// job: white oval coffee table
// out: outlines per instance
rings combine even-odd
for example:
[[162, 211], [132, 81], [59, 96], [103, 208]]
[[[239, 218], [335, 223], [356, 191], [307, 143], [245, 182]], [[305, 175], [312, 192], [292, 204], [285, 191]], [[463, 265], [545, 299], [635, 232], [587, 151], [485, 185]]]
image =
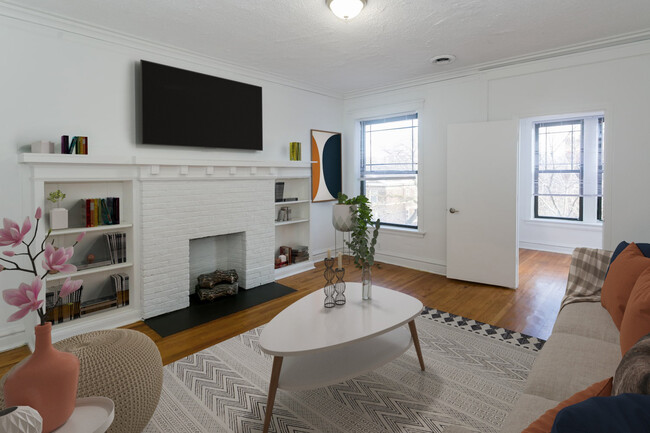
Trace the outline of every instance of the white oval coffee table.
[[396, 291], [373, 285], [371, 300], [362, 301], [361, 283], [346, 283], [346, 305], [330, 308], [323, 308], [324, 295], [322, 289], [314, 292], [295, 302], [282, 311], [267, 324], [260, 337], [260, 348], [266, 353], [274, 356], [264, 424], [264, 433], [268, 431], [277, 389], [296, 390], [311, 389], [336, 384], [380, 367], [400, 356], [414, 344], [421, 369], [425, 369], [414, 320], [423, 309], [423, 304], [412, 296]]

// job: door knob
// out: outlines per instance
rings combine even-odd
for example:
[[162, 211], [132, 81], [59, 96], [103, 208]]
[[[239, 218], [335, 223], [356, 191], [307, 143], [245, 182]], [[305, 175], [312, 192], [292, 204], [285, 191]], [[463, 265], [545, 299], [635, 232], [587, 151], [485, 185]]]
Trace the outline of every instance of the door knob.
[[456, 213], [457, 213], [460, 211], [456, 209], [452, 207], [452, 208], [449, 209], [449, 212], [453, 214]]

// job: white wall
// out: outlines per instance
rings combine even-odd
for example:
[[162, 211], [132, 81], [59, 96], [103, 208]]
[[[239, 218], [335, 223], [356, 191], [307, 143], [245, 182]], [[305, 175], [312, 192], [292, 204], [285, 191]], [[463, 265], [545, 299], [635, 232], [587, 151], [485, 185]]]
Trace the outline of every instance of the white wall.
[[[343, 101], [339, 96], [326, 94], [318, 89], [308, 89], [279, 78], [237, 68], [185, 52], [118, 36], [66, 22], [22, 14], [18, 20], [6, 15], [15, 13], [0, 8], [0, 87], [0, 186], [0, 216], [22, 221], [26, 215], [33, 216], [29, 184], [16, 182], [27, 168], [16, 163], [16, 155], [29, 143], [42, 139], [58, 142], [62, 134], [89, 136], [89, 152], [94, 155], [153, 156], [166, 158], [289, 161], [288, 143], [295, 140], [303, 143], [303, 159], [308, 160], [310, 153], [310, 129], [342, 130]], [[260, 152], [190, 148], [177, 148], [136, 145], [136, 65], [143, 59], [261, 86], [263, 91], [264, 150]], [[324, 236], [318, 226], [331, 227], [328, 204], [314, 204], [313, 209], [312, 250], [326, 250], [333, 242], [333, 238]], [[14, 334], [23, 327], [21, 323], [6, 324], [6, 318], [16, 309], [0, 302], [0, 337]], [[4, 271], [0, 280], [0, 289], [16, 287], [25, 275]], [[12, 344], [12, 337], [2, 340]]]
[[[353, 136], [356, 121], [368, 112], [390, 114], [394, 106], [408, 101], [423, 100], [423, 109], [420, 115], [420, 186], [419, 223], [424, 236], [394, 232], [380, 234], [378, 255], [381, 260], [444, 273], [446, 261], [445, 231], [446, 227], [446, 130], [449, 123], [517, 119], [555, 114], [603, 111], [607, 120], [606, 135], [606, 164], [603, 237], [603, 248], [613, 249], [620, 240], [650, 241], [650, 196], [644, 192], [650, 181], [650, 122], [650, 42], [632, 44], [476, 73], [472, 76], [444, 81], [413, 85], [348, 98], [345, 102], [345, 131], [348, 137]], [[348, 147], [344, 166], [345, 180], [344, 188], [349, 191], [358, 191], [357, 147]]]

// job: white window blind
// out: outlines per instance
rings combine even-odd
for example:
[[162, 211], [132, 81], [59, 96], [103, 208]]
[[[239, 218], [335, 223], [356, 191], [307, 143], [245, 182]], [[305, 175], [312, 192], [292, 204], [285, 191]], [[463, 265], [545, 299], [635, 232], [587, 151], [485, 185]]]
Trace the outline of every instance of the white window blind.
[[414, 114], [397, 116], [361, 121], [361, 134], [360, 143], [361, 159], [360, 174], [361, 192], [368, 197], [372, 205], [374, 217], [381, 220], [382, 225], [390, 225], [417, 228], [417, 185], [418, 163], [418, 115]]

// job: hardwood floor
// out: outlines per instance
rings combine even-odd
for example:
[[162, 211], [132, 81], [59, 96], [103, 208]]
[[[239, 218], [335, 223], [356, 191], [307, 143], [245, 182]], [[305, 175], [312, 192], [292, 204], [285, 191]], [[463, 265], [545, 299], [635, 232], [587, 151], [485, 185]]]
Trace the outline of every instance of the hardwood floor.
[[[419, 299], [427, 306], [546, 339], [550, 334], [565, 289], [570, 260], [569, 255], [551, 253], [529, 250], [520, 250], [520, 288], [513, 290], [449, 279], [442, 276], [383, 263], [380, 268], [373, 268], [373, 284], [405, 292]], [[298, 299], [322, 287], [323, 263], [318, 262], [315, 269], [278, 281], [298, 291], [260, 305], [165, 338], [161, 337], [141, 321], [125, 327], [145, 333], [156, 342], [163, 359], [163, 363], [167, 364], [225, 340], [269, 321], [284, 308]], [[0, 354], [0, 377], [30, 352], [25, 346]], [[350, 264], [346, 268], [346, 281], [360, 281], [360, 271]]]

